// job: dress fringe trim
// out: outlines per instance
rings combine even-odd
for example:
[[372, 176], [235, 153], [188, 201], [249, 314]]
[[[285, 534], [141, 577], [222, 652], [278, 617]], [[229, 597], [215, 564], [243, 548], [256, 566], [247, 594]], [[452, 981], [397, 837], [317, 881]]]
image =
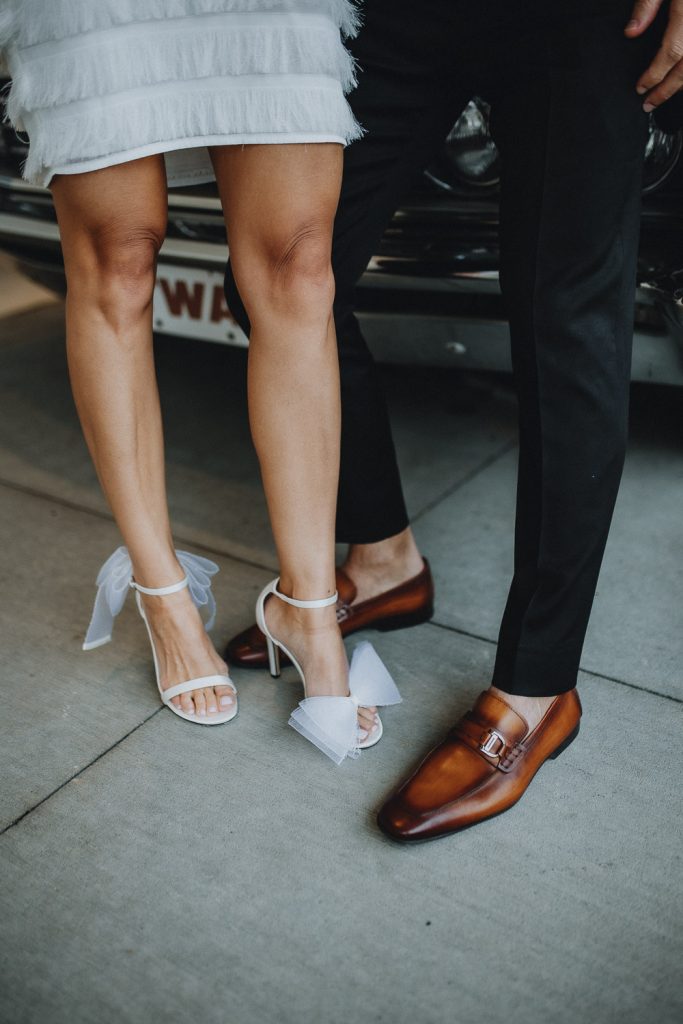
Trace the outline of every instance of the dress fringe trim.
[[23, 73], [17, 74], [7, 102], [7, 112], [12, 123], [20, 123], [26, 113], [59, 106], [86, 98], [113, 95], [141, 86], [150, 86], [172, 80], [181, 82], [224, 75], [231, 76], [257, 74], [267, 68], [269, 74], [303, 73], [335, 77], [347, 94], [356, 84], [355, 60], [342, 44], [337, 28], [324, 22], [306, 27], [291, 25], [233, 25], [223, 19], [213, 31], [194, 23], [182, 31], [171, 31], [138, 33], [125, 40], [105, 36], [101, 43], [70, 49], [59, 47], [38, 59], [20, 62]]
[[27, 47], [119, 25], [214, 13], [261, 12], [263, 11], [308, 13], [312, 11], [328, 13], [345, 37], [355, 37], [360, 27], [360, 13], [355, 0], [48, 0], [3, 0], [0, 23], [4, 26], [5, 42], [10, 37], [18, 47]]
[[229, 144], [230, 136], [281, 134], [321, 135], [338, 134], [347, 144], [362, 136], [363, 132], [336, 82], [333, 86], [268, 86], [266, 75], [262, 87], [230, 85], [227, 89], [224, 82], [212, 90], [189, 89], [184, 93], [161, 97], [157, 95], [132, 96], [125, 103], [117, 96], [115, 116], [106, 116], [99, 103], [64, 116], [56, 116], [54, 111], [42, 111], [32, 117], [39, 120], [38, 126], [27, 125], [32, 139], [24, 171], [26, 180], [41, 184], [49, 168], [68, 167], [77, 152], [79, 162], [160, 142], [168, 142], [170, 150], [174, 141], [225, 136], [225, 144]]
[[13, 0], [0, 1], [0, 51], [9, 44], [17, 33], [18, 23], [18, 11]]

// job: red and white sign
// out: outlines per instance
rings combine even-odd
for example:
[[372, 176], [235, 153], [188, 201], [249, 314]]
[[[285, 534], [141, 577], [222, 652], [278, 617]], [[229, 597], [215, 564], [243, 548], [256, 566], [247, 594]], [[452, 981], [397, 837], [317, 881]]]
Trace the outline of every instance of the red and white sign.
[[248, 340], [227, 307], [223, 290], [223, 274], [214, 272], [160, 264], [158, 271], [154, 297], [154, 328], [156, 332], [193, 338], [246, 347]]

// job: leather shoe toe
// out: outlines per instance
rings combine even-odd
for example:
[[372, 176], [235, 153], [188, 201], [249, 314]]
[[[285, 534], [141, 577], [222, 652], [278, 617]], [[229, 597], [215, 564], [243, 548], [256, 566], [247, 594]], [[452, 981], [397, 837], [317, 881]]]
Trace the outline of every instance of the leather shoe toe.
[[431, 751], [413, 774], [387, 801], [378, 813], [378, 826], [392, 839], [408, 842], [439, 838], [463, 830], [506, 811], [522, 797], [536, 773], [545, 761], [557, 757], [578, 735], [581, 715], [581, 705], [576, 689], [557, 696], [538, 725], [531, 730], [523, 717], [503, 699], [489, 690], [481, 694], [472, 710], [461, 719], [441, 744]]

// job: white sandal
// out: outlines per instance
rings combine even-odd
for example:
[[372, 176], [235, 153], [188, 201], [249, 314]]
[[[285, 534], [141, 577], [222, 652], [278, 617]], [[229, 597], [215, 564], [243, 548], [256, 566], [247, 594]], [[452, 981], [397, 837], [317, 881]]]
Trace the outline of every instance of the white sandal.
[[282, 594], [278, 589], [279, 577], [267, 585], [259, 596], [256, 607], [257, 624], [266, 637], [271, 677], [277, 678], [280, 674], [280, 650], [285, 653], [299, 674], [304, 687], [304, 698], [290, 716], [289, 725], [311, 742], [339, 766], [347, 757], [357, 758], [361, 750], [374, 746], [383, 736], [383, 725], [377, 714], [377, 726], [362, 740], [357, 715], [358, 707], [385, 706], [401, 703], [402, 698], [391, 676], [371, 644], [366, 641], [358, 645], [353, 653], [349, 674], [349, 696], [306, 696], [306, 682], [302, 668], [290, 650], [272, 635], [265, 620], [265, 603], [270, 594], [295, 607], [309, 609], [327, 607], [337, 603], [338, 593], [327, 599], [307, 601], [298, 600]]
[[[238, 713], [236, 686], [227, 675], [215, 674], [186, 681], [165, 689], [160, 686], [159, 667], [153, 635], [139, 593], [156, 596], [165, 596], [189, 587], [192, 600], [198, 608], [206, 606], [208, 613], [205, 629], [210, 630], [214, 623], [216, 608], [211, 588], [211, 578], [220, 568], [208, 559], [178, 549], [175, 554], [186, 574], [180, 582], [159, 588], [146, 588], [135, 582], [130, 558], [126, 547], [119, 547], [102, 566], [96, 580], [98, 588], [92, 616], [83, 645], [83, 650], [91, 650], [111, 641], [114, 621], [121, 610], [130, 589], [135, 589], [137, 608], [146, 626], [152, 650], [157, 687], [162, 701], [173, 713], [184, 720], [204, 725], [218, 725], [231, 721]], [[230, 710], [206, 716], [189, 715], [171, 703], [173, 698], [189, 691], [216, 686], [229, 687], [236, 698]]]

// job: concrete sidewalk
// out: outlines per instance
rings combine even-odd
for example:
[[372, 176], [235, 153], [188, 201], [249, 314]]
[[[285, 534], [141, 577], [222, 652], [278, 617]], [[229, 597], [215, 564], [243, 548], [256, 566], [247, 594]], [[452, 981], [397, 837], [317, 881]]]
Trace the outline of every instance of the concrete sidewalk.
[[[131, 604], [117, 620], [114, 644], [86, 654], [79, 649], [92, 604], [96, 569], [119, 542], [80, 437], [66, 378], [61, 307], [50, 303], [15, 309], [0, 322], [0, 499], [2, 678], [0, 840], [0, 1024], [342, 1024], [361, 1019], [392, 1024], [480, 1024], [484, 1022], [670, 1024], [683, 1020], [680, 741], [683, 723], [681, 512], [683, 505], [682, 395], [636, 389], [631, 449], [583, 664], [584, 725], [579, 739], [558, 761], [546, 765], [522, 802], [510, 813], [449, 840], [407, 849], [386, 842], [374, 824], [374, 812], [385, 794], [489, 682], [498, 621], [511, 568], [516, 412], [506, 381], [388, 369], [386, 377], [409, 501], [420, 541], [436, 572], [439, 598], [433, 623], [395, 634], [368, 634], [402, 688], [404, 705], [384, 713], [386, 737], [377, 748], [337, 769], [285, 724], [301, 694], [292, 673], [275, 685], [265, 673], [234, 672], [242, 706], [237, 721], [220, 729], [194, 729], [158, 707], [145, 636]], [[158, 356], [168, 439], [169, 486], [177, 540], [219, 562], [217, 646], [251, 620], [254, 597], [274, 568], [274, 555], [246, 418], [243, 353], [189, 342], [161, 341]]]

